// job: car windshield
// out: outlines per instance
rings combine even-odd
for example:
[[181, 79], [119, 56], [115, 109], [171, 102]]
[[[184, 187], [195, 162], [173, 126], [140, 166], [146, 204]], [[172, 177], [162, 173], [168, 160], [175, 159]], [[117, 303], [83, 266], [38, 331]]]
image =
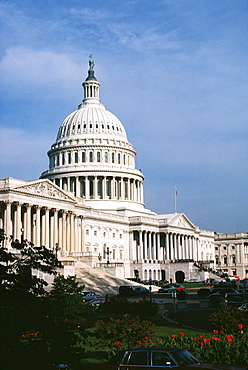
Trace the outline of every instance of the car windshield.
[[171, 354], [175, 360], [176, 360], [178, 364], [182, 365], [195, 364], [199, 363], [201, 362], [197, 359], [190, 353], [186, 350], [180, 350], [178, 351], [172, 351]]

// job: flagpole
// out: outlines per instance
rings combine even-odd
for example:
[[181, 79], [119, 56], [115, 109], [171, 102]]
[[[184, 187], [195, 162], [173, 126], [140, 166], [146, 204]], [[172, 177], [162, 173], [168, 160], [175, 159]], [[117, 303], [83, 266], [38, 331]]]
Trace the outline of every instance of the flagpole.
[[177, 196], [177, 192], [178, 194], [177, 189], [175, 184], [174, 189], [174, 213], [177, 213], [177, 198], [176, 200]]

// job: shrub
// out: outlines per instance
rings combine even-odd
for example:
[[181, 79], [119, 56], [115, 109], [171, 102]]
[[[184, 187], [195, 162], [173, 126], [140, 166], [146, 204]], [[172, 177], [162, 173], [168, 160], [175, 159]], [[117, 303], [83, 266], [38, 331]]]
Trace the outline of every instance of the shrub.
[[210, 333], [208, 336], [200, 335], [197, 337], [186, 337], [183, 332], [171, 336], [164, 340], [155, 340], [150, 344], [158, 346], [179, 347], [187, 349], [200, 360], [207, 363], [225, 364], [248, 367], [248, 355], [247, 351], [248, 337], [241, 329], [240, 325], [237, 326], [238, 331], [237, 335], [221, 333], [217, 330], [214, 330], [212, 336]]
[[95, 333], [94, 334], [98, 340], [97, 345], [102, 348], [107, 349], [109, 353], [113, 353], [120, 348], [131, 347], [136, 345], [140, 345], [145, 342], [146, 344], [149, 339], [154, 336], [154, 332], [153, 328], [154, 324], [148, 321], [140, 320], [139, 316], [133, 317], [127, 314], [120, 319], [116, 319], [110, 318], [109, 322], [105, 322], [99, 319], [96, 323]]
[[225, 303], [221, 303], [221, 309], [218, 311], [211, 314], [209, 318], [210, 322], [212, 323], [215, 328], [222, 332], [224, 332], [228, 334], [235, 334], [239, 333], [240, 329], [239, 330], [239, 325], [242, 325], [242, 327], [248, 327], [248, 317], [246, 312], [244, 311], [239, 310], [236, 308], [228, 309]]

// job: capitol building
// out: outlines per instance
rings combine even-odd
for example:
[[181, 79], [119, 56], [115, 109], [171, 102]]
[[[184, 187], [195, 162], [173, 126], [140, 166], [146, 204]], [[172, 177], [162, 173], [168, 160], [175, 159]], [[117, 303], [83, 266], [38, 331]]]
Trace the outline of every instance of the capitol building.
[[[144, 207], [144, 174], [136, 168], [135, 161], [136, 151], [128, 139], [126, 131], [121, 121], [100, 102], [100, 84], [95, 77], [94, 62], [90, 57], [88, 75], [83, 85], [84, 97], [77, 109], [66, 117], [59, 128], [56, 140], [48, 151], [49, 168], [43, 172], [38, 180], [28, 182], [10, 178], [0, 179], [0, 226], [7, 235], [19, 240], [26, 239], [38, 246], [42, 245], [55, 250], [68, 272], [75, 273], [74, 267], [80, 261], [93, 269], [99, 269], [116, 277], [121, 278], [182, 281], [192, 279], [202, 280], [206, 278], [206, 270], [199, 269], [199, 264], [214, 270], [221, 270], [233, 275], [238, 275], [242, 278], [248, 276], [248, 234], [217, 234], [212, 231], [201, 230], [190, 221], [184, 213], [163, 214], [159, 215]], [[6, 247], [11, 248], [7, 238]]]

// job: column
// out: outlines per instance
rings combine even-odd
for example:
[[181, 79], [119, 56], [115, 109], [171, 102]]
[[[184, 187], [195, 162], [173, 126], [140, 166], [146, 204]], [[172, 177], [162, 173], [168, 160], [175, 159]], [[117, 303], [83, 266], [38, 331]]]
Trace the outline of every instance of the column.
[[71, 233], [70, 234], [70, 250], [71, 252], [75, 251], [75, 244], [74, 246], [75, 240], [75, 214], [71, 213], [70, 216]]
[[[6, 208], [4, 212], [4, 230], [6, 234], [6, 235], [8, 238], [11, 234], [11, 204], [10, 202], [6, 202]], [[7, 238], [5, 246], [7, 247], [9, 246], [9, 242]]]
[[170, 259], [169, 246], [169, 235], [167, 232], [165, 235], [165, 255], [163, 259], [168, 260]]
[[102, 197], [103, 199], [107, 199], [106, 190], [106, 182], [107, 180], [106, 176], [104, 176], [102, 182]]
[[80, 197], [80, 180], [78, 176], [76, 176], [75, 179], [76, 184], [75, 185], [75, 193], [76, 197]]
[[41, 244], [42, 246], [46, 246], [46, 242], [45, 238], [46, 234], [46, 223], [45, 210], [43, 207], [43, 211], [44, 211], [42, 215], [41, 216]]
[[66, 227], [66, 231], [67, 235], [66, 240], [66, 251], [70, 251], [70, 235], [71, 231], [70, 224], [70, 212], [71, 214], [70, 210], [67, 214]]
[[21, 205], [18, 203], [16, 203], [16, 210], [14, 216], [14, 240], [17, 239], [20, 241], [21, 241], [21, 230], [22, 226], [21, 221]]
[[153, 259], [152, 258], [151, 247], [151, 232], [149, 232], [148, 235], [148, 252], [149, 260]]
[[55, 245], [54, 240], [54, 209], [52, 209], [50, 213], [50, 249], [52, 249], [53, 250]]
[[98, 188], [97, 184], [98, 186], [97, 182], [98, 180], [97, 176], [95, 176], [93, 182], [94, 180], [94, 184], [93, 187], [94, 185], [93, 195], [93, 199], [97, 199], [98, 197]]
[[45, 208], [45, 244], [46, 248], [50, 248], [50, 242], [49, 244], [50, 240], [49, 236], [50, 222], [50, 213], [48, 208]]
[[89, 180], [88, 176], [85, 176], [85, 199], [89, 200], [87, 199], [89, 199]]
[[29, 241], [31, 241], [31, 221], [32, 223], [31, 218], [31, 205], [27, 204], [26, 213], [26, 223], [24, 227], [24, 238], [28, 240]]
[[63, 211], [59, 211], [58, 214], [58, 246], [60, 250], [62, 250], [63, 244], [63, 229], [62, 216], [61, 212]]
[[65, 211], [63, 211], [62, 216], [62, 245], [61, 247], [64, 252], [66, 251], [67, 235], [67, 224], [66, 220], [67, 216]]
[[37, 247], [40, 247], [40, 207], [36, 206], [36, 236], [35, 243]]
[[115, 182], [116, 180], [114, 176], [111, 181], [111, 199], [116, 199], [115, 192]]
[[83, 219], [84, 219], [82, 215], [81, 217], [81, 248], [80, 252], [84, 252], [85, 251], [84, 236], [84, 223]]
[[58, 221], [58, 211], [56, 208], [54, 211], [54, 244], [52, 248], [55, 248], [56, 244], [58, 244], [59, 237], [58, 232], [59, 228]]
[[170, 259], [173, 260], [175, 259], [174, 246], [173, 239], [173, 235], [174, 234], [170, 233]]

